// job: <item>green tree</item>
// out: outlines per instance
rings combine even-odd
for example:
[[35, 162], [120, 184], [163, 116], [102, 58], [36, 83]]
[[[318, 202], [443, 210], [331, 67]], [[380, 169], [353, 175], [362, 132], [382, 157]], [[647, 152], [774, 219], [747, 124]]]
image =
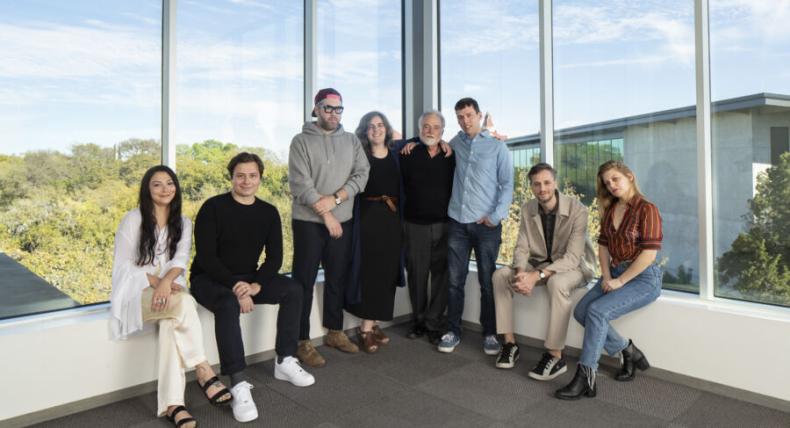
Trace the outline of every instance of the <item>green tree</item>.
[[737, 290], [750, 298], [769, 303], [790, 304], [790, 242], [788, 237], [790, 233], [790, 153], [784, 153], [780, 158], [780, 162], [758, 176], [755, 197], [750, 201], [751, 213], [746, 216], [746, 231], [738, 235], [729, 251], [725, 252], [718, 260], [720, 285], [732, 285]]

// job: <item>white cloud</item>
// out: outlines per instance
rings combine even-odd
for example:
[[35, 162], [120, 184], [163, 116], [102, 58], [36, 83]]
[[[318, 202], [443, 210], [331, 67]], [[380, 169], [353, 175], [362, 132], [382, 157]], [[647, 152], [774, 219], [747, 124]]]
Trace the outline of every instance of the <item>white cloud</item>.
[[790, 0], [757, 1], [749, 0], [718, 0], [711, 3], [711, 42], [725, 50], [754, 50], [757, 46], [778, 45], [786, 49], [790, 38]]
[[232, 4], [245, 6], [259, 8], [267, 10], [273, 10], [273, 5], [260, 1], [252, 0], [229, 0]]
[[444, 11], [441, 16], [446, 20], [442, 35], [442, 51], [447, 54], [454, 55], [476, 55], [484, 53], [510, 51], [516, 49], [538, 49], [538, 16], [535, 7], [526, 8], [524, 3], [482, 2], [459, 2], [443, 5]]

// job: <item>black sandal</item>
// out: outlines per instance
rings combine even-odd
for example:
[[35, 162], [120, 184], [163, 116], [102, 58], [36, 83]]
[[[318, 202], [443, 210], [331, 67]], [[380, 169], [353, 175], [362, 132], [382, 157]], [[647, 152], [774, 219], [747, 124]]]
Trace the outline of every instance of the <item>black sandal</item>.
[[187, 417], [180, 420], [176, 423], [175, 417], [178, 413], [183, 412], [188, 412], [184, 406], [180, 405], [175, 408], [171, 414], [166, 414], [167, 419], [172, 423], [178, 428], [187, 423], [195, 422], [195, 427], [197, 427], [197, 421], [191, 417]]
[[[226, 387], [215, 393], [213, 396], [209, 397], [208, 393], [208, 389], [215, 384], [220, 382], [219, 378], [216, 375], [208, 380], [202, 385], [198, 382], [205, 396], [210, 403], [215, 406], [223, 406], [229, 404], [232, 400], [232, 395]], [[221, 400], [221, 398], [225, 396], [230, 394], [230, 398], [226, 400]]]

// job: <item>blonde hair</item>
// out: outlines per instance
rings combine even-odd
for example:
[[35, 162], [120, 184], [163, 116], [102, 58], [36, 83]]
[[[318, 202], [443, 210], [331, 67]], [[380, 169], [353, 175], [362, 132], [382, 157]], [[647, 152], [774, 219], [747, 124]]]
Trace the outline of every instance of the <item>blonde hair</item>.
[[596, 197], [599, 207], [605, 211], [618, 199], [609, 192], [603, 180], [604, 173], [612, 169], [616, 170], [631, 180], [632, 193], [632, 197], [643, 197], [638, 185], [635, 175], [632, 170], [621, 161], [611, 160], [604, 163], [599, 167], [596, 178]]

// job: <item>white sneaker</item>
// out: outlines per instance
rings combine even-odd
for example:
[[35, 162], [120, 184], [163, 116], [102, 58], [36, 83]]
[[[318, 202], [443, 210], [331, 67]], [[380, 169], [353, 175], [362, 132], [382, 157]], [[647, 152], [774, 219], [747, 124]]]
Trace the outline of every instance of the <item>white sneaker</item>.
[[243, 381], [233, 387], [231, 391], [233, 398], [231, 405], [234, 417], [238, 422], [249, 422], [258, 418], [258, 410], [252, 398], [250, 390], [254, 387], [250, 383]]
[[312, 385], [315, 383], [314, 377], [303, 369], [296, 358], [289, 356], [284, 358], [282, 363], [277, 363], [275, 358], [274, 377], [279, 380], [285, 380], [298, 387], [304, 387]]

